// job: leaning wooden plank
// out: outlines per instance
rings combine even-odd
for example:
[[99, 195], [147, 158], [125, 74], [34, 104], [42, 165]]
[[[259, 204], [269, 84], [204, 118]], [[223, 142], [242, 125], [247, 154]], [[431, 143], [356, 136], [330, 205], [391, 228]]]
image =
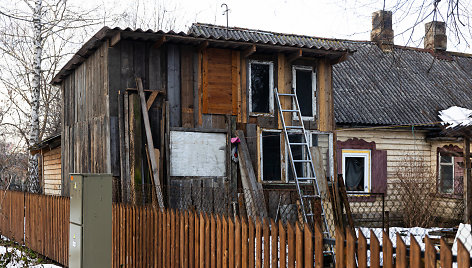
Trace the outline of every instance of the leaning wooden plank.
[[341, 197], [341, 201], [343, 204], [345, 209], [348, 222], [349, 228], [354, 231], [354, 224], [353, 220], [349, 203], [346, 190], [343, 179], [341, 179], [337, 182], [339, 182], [339, 188]]
[[241, 141], [238, 147], [239, 159], [239, 163], [241, 174], [241, 179], [243, 186], [246, 203], [247, 211], [249, 216], [259, 216], [265, 218], [268, 216], [267, 210], [264, 199], [262, 188], [257, 181], [251, 161], [248, 148], [246, 142], [244, 134], [242, 130], [237, 130], [236, 134]]
[[154, 184], [158, 203], [160, 208], [164, 208], [164, 203], [161, 188], [159, 177], [159, 171], [157, 166], [155, 153], [151, 130], [150, 125], [148, 112], [141, 78], [137, 77], [136, 81], [141, 101], [141, 104], [146, 135], [148, 148], [149, 156], [151, 162], [153, 177]]

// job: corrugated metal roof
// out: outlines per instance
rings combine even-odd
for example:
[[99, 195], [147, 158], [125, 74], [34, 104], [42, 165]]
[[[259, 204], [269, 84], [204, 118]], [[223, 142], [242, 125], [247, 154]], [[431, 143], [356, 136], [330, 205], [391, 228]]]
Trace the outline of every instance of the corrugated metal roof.
[[256, 43], [287, 46], [306, 48], [312, 48], [325, 50], [348, 51], [348, 49], [344, 43], [340, 40], [315, 37], [291, 34], [287, 34], [258, 30], [233, 27], [228, 27], [209, 24], [197, 23], [193, 23], [188, 32], [189, 35], [217, 39], [233, 40]]
[[136, 40], [156, 40], [164, 34], [168, 39], [184, 39], [188, 41], [200, 42], [203, 40], [207, 40], [215, 42], [232, 42], [239, 45], [243, 45], [246, 43], [260, 45], [269, 45], [275, 47], [291, 47], [332, 51], [337, 52], [353, 52], [342, 46], [340, 42], [335, 40], [293, 35], [278, 34], [253, 30], [246, 30], [244, 31], [239, 28], [235, 28], [234, 33], [226, 37], [226, 28], [222, 33], [221, 26], [212, 26], [197, 23], [192, 25], [188, 33], [170, 31], [166, 32], [159, 30], [159, 31], [136, 29], [127, 28], [125, 29], [104, 27], [95, 34], [92, 38], [87, 41], [51, 81], [52, 84], [59, 84], [65, 76], [66, 76], [79, 65], [105, 41], [109, 39], [118, 33], [122, 33], [122, 38]]
[[344, 42], [357, 51], [345, 61], [333, 67], [333, 77], [335, 116], [337, 124], [364, 125], [393, 125], [426, 124], [439, 121], [438, 112], [453, 105], [472, 109], [472, 59], [471, 55], [452, 53], [436, 54], [428, 50], [395, 46], [392, 52], [384, 52], [373, 42], [353, 42]]

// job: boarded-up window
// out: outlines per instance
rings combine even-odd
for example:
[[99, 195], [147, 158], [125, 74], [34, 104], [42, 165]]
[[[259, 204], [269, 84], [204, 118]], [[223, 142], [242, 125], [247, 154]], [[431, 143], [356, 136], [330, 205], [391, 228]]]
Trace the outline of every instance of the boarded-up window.
[[252, 61], [249, 66], [249, 74], [250, 78], [249, 82], [250, 102], [249, 104], [251, 113], [272, 113], [273, 109], [273, 62], [268, 62]]
[[226, 172], [226, 133], [212, 133], [190, 132], [171, 131], [170, 136], [170, 176], [188, 176], [211, 177], [225, 176]]
[[231, 114], [236, 115], [237, 111], [237, 90], [239, 74], [238, 66], [239, 52], [226, 49], [208, 49], [203, 52], [203, 113], [218, 114]]

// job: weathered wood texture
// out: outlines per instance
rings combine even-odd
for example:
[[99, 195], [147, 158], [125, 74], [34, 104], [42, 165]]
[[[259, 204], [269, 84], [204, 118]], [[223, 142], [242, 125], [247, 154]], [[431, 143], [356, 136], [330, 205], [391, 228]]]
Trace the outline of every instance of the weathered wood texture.
[[330, 63], [326, 60], [320, 60], [317, 68], [318, 74], [317, 73], [318, 78], [316, 99], [317, 101], [317, 109], [318, 113], [317, 118], [318, 126], [318, 130], [323, 131], [332, 131], [335, 129], [334, 110], [334, 101], [332, 83], [332, 67]]
[[213, 49], [206, 49], [203, 54], [202, 75], [203, 88], [202, 89], [203, 113], [218, 114], [229, 114], [236, 115], [238, 110], [238, 97], [239, 80], [240, 56], [239, 52], [226, 49]]
[[44, 193], [54, 195], [61, 195], [61, 148], [59, 147], [52, 150], [44, 151], [42, 153], [42, 168], [41, 168], [43, 184]]

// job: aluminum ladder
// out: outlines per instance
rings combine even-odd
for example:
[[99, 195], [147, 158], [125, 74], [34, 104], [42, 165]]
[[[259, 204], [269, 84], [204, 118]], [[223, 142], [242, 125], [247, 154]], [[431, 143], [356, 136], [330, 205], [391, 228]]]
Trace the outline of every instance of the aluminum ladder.
[[[279, 93], [275, 87], [275, 97], [281, 120], [285, 139], [288, 149], [291, 166], [293, 172], [297, 190], [299, 196], [301, 209], [305, 223], [309, 225], [310, 229], [314, 232], [315, 218], [315, 200], [321, 200], [320, 192], [309, 146], [308, 138], [304, 126], [298, 100], [295, 90], [292, 89], [292, 93]], [[329, 228], [327, 222], [324, 206], [321, 203], [322, 230], [324, 238], [330, 238]], [[289, 109], [284, 109], [281, 104], [280, 97], [288, 98], [290, 101], [290, 106], [296, 106]], [[293, 149], [297, 147], [302, 148], [302, 159], [294, 159]], [[289, 114], [296, 115], [297, 119], [292, 121], [292, 125], [286, 125], [285, 114]], [[302, 140], [296, 141], [290, 140], [289, 136], [294, 134], [300, 136]], [[302, 174], [298, 174], [295, 163], [300, 163], [302, 166]], [[331, 245], [329, 247], [330, 251], [325, 251], [325, 253], [330, 253], [334, 257]], [[294, 125], [296, 121], [300, 125]]]

